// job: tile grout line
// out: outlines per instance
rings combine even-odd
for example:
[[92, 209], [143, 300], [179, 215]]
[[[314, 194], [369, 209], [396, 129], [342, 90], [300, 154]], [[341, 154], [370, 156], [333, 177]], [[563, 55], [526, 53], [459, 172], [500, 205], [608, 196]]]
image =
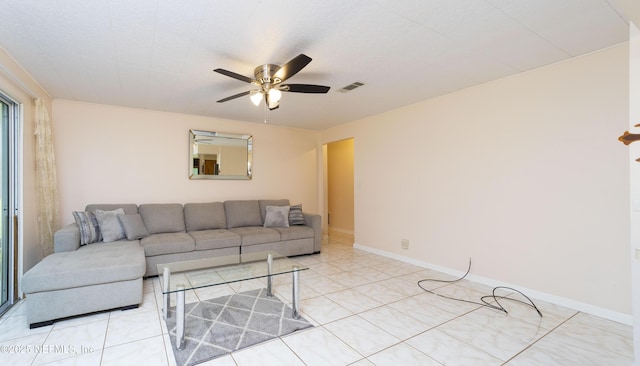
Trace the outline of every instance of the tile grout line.
[[530, 343], [523, 349], [518, 352], [510, 358], [503, 362], [501, 365], [505, 365], [529, 349], [541, 340], [546, 337], [560, 327], [573, 318], [579, 314], [579, 312], [576, 312], [571, 316], [560, 323], [548, 331], [540, 337], [534, 341]]
[[[40, 344], [40, 346], [43, 346], [49, 338], [51, 335], [52, 330], [53, 332], [53, 325], [52, 325], [46, 336]], [[36, 362], [36, 361], [41, 353], [39, 351], [32, 360], [30, 364], [30, 365], [34, 365]]]
[[107, 323], [105, 329], [104, 339], [103, 339], [100, 357], [100, 360], [99, 365], [102, 365], [104, 360], [104, 354], [106, 346], [106, 342], [109, 326], [109, 325], [111, 321], [111, 313], [109, 313], [109, 315], [107, 318]]

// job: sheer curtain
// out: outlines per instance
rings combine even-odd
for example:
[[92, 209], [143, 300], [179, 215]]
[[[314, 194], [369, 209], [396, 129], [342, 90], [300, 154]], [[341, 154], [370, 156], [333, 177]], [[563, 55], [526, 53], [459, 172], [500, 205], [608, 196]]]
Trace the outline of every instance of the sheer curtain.
[[36, 163], [37, 216], [37, 220], [40, 245], [45, 257], [53, 252], [53, 236], [55, 231], [58, 227], [58, 196], [56, 172], [55, 159], [51, 129], [51, 122], [46, 107], [41, 99], [37, 98], [35, 101], [35, 130], [34, 134], [36, 139], [35, 153]]

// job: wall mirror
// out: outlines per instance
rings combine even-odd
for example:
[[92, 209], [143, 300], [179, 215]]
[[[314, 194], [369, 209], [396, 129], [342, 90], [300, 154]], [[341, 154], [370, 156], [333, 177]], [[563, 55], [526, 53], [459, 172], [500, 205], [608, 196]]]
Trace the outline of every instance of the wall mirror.
[[189, 157], [189, 179], [206, 179], [247, 180], [252, 178], [252, 135], [233, 134], [196, 130], [190, 130]]

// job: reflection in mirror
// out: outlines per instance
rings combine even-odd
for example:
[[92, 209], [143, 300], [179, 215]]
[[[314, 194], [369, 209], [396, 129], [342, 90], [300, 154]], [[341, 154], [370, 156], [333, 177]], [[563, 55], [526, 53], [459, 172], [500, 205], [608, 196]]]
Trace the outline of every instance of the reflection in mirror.
[[190, 130], [189, 157], [189, 179], [239, 179], [246, 180], [252, 178], [252, 136], [248, 135], [233, 134], [196, 130]]

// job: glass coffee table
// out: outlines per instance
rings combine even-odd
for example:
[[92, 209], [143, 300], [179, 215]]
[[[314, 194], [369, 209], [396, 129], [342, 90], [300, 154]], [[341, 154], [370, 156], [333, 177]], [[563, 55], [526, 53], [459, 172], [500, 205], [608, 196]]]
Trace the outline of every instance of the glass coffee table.
[[299, 272], [309, 268], [273, 251], [269, 251], [211, 258], [198, 259], [157, 265], [161, 288], [163, 296], [163, 315], [165, 320], [169, 317], [170, 295], [176, 293], [176, 348], [182, 350], [185, 346], [185, 291], [219, 285], [267, 277], [267, 296], [273, 296], [272, 289], [272, 277], [289, 273], [293, 275], [292, 288], [292, 315], [294, 319], [299, 319]]

